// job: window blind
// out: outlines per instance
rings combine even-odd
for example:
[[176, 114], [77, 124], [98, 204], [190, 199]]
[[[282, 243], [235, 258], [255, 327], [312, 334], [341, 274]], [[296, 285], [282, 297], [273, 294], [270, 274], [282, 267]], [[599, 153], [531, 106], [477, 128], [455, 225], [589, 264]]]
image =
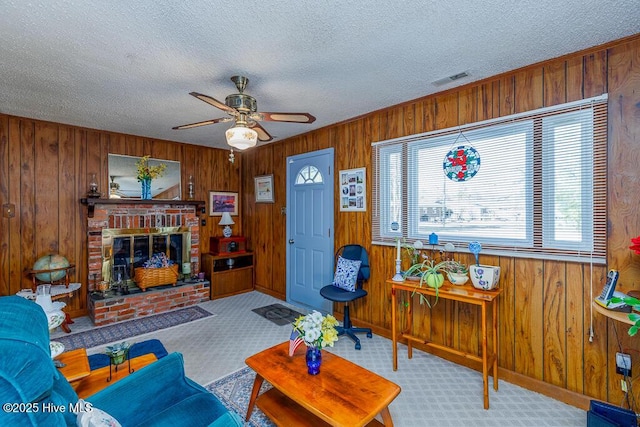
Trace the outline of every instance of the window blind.
[[[465, 248], [470, 241], [481, 241], [484, 251], [527, 257], [560, 257], [566, 259], [592, 259], [596, 262], [604, 262], [606, 247], [606, 181], [607, 95], [453, 128], [373, 143], [373, 182], [372, 241], [378, 244], [393, 244], [397, 239], [426, 241], [431, 233], [436, 233], [441, 241]], [[479, 166], [475, 175], [460, 180], [446, 176], [443, 167], [451, 157], [461, 152], [478, 155]]]

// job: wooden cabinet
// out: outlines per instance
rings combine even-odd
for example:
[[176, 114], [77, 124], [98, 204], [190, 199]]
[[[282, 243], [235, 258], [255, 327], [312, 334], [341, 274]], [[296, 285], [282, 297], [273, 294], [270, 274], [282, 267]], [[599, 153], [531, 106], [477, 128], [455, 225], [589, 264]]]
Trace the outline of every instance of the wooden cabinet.
[[250, 291], [254, 290], [254, 256], [252, 252], [245, 252], [241, 253], [224, 255], [215, 255], [208, 253], [203, 255], [202, 264], [206, 277], [211, 282], [210, 291], [210, 298], [214, 299], [228, 296]]

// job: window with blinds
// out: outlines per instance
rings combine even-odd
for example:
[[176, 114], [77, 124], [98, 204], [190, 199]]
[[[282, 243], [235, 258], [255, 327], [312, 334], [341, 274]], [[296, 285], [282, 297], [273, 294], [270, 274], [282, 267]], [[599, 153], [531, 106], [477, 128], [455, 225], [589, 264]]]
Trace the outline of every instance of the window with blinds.
[[[373, 203], [372, 224], [374, 244], [394, 243], [399, 238], [407, 241], [426, 240], [431, 233], [437, 233], [440, 243], [450, 242], [460, 248], [466, 248], [470, 241], [481, 241], [483, 252], [514, 256], [564, 259], [571, 260], [590, 259], [594, 262], [604, 262], [606, 246], [606, 183], [607, 95], [450, 129], [373, 143]], [[447, 175], [444, 171], [451, 172], [452, 157], [464, 162], [468, 153], [477, 154], [479, 160], [468, 168], [476, 174]]]

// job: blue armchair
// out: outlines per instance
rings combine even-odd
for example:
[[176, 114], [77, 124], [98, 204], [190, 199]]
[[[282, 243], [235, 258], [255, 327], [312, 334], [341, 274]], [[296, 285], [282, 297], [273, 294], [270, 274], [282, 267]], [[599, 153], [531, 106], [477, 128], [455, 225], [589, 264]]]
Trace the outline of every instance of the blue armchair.
[[[0, 297], [0, 392], [0, 402], [5, 405], [0, 413], [0, 425], [31, 426], [76, 426], [76, 415], [71, 411], [77, 407], [78, 396], [64, 377], [55, 367], [50, 356], [48, 327], [44, 311], [37, 305], [18, 296]], [[123, 426], [243, 426], [242, 421], [235, 413], [231, 412], [214, 396], [184, 375], [183, 359], [181, 353], [173, 353], [141, 369], [86, 399], [94, 407], [106, 412], [115, 418]]]

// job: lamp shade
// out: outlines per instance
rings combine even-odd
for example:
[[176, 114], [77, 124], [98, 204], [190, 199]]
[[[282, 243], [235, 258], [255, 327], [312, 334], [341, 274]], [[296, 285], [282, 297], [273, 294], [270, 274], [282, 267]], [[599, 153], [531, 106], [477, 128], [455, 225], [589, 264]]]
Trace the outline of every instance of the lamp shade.
[[223, 212], [222, 215], [219, 225], [231, 225], [235, 224], [229, 212]]
[[257, 144], [257, 133], [255, 130], [242, 126], [234, 126], [226, 131], [226, 139], [228, 144], [233, 147], [239, 150], [242, 150], [253, 147]]

